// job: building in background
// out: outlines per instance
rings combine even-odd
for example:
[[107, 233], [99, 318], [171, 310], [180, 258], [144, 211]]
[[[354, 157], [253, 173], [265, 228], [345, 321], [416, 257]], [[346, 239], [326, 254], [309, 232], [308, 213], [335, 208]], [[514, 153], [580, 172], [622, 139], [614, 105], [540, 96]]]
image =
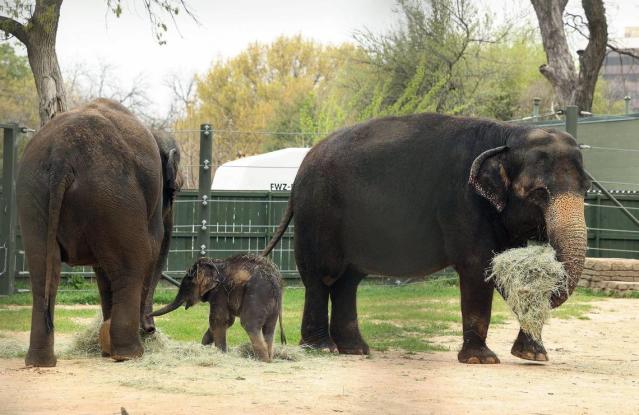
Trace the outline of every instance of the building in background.
[[[616, 100], [623, 100], [626, 95], [632, 97], [631, 106], [631, 112], [639, 112], [639, 59], [613, 51], [609, 51], [606, 56], [601, 69], [601, 74], [604, 80], [607, 81], [610, 89], [611, 97]], [[639, 26], [625, 28], [623, 38], [612, 40], [614, 46], [632, 53], [639, 57]]]

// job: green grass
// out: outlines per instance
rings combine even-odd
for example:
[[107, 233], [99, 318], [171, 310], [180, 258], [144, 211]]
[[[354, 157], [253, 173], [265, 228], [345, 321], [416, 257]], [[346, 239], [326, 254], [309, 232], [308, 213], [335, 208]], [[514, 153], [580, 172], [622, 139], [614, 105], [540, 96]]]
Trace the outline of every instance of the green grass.
[[[362, 283], [358, 292], [358, 310], [361, 332], [374, 350], [399, 349], [412, 352], [442, 350], [442, 347], [429, 341], [432, 337], [446, 335], [461, 336], [461, 314], [459, 300], [459, 289], [455, 283], [441, 280], [402, 286], [386, 286]], [[208, 325], [208, 304], [199, 304], [187, 310], [181, 308], [169, 314], [156, 318], [156, 326], [173, 340], [199, 342]], [[31, 303], [31, 296], [28, 292], [0, 298], [0, 331], [29, 331], [31, 310], [27, 307], [11, 307], [7, 305], [27, 305]], [[304, 298], [304, 289], [291, 287], [285, 291], [284, 308], [284, 324], [289, 344], [298, 344], [300, 337], [300, 327]], [[55, 314], [55, 324], [57, 332], [74, 333], [81, 331], [97, 313], [97, 309], [66, 309], [58, 307]], [[585, 290], [578, 290], [567, 303], [553, 312], [553, 317], [562, 319], [575, 318], [586, 318], [592, 307], [589, 303], [600, 296]], [[57, 304], [99, 304], [99, 297], [94, 284], [82, 290], [65, 290], [58, 293]], [[499, 295], [495, 295], [491, 324], [503, 324], [506, 320], [514, 318]], [[231, 347], [245, 343], [249, 340], [238, 320], [228, 332], [227, 340]], [[177, 292], [175, 288], [159, 287], [155, 295], [156, 306], [170, 302]]]

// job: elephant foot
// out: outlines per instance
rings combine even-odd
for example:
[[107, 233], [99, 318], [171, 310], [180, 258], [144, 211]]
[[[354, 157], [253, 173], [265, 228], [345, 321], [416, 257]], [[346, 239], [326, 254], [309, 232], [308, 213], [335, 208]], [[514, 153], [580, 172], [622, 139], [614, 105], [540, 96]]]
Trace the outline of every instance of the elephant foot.
[[519, 358], [526, 360], [542, 362], [548, 361], [547, 353], [543, 345], [533, 339], [527, 334], [521, 330], [511, 350], [511, 354]]
[[300, 340], [300, 347], [319, 351], [323, 351], [332, 353], [336, 353], [338, 350], [337, 346], [329, 336], [326, 336], [321, 338], [312, 340], [314, 341], [305, 340], [304, 337]]
[[118, 346], [112, 345], [111, 354], [111, 358], [116, 361], [124, 361], [143, 356], [144, 350], [142, 345], [139, 341], [129, 346]]
[[28, 367], [55, 367], [57, 363], [57, 359], [55, 355], [52, 350], [36, 350], [29, 348], [28, 352], [25, 358], [25, 365]]
[[140, 328], [146, 333], [151, 334], [155, 332], [156, 328], [154, 323], [154, 319], [152, 316], [148, 315], [142, 315], [140, 319]]
[[337, 348], [340, 354], [363, 355], [370, 355], [370, 348], [363, 340], [360, 344], [338, 345]]
[[473, 364], [496, 364], [500, 363], [500, 361], [496, 354], [490, 350], [487, 346], [483, 345], [470, 345], [464, 344], [463, 348], [458, 354], [458, 360], [460, 363]]
[[341, 354], [364, 355], [370, 355], [370, 348], [360, 335], [359, 330], [348, 335], [342, 335], [336, 332], [331, 336], [337, 346], [338, 352]]

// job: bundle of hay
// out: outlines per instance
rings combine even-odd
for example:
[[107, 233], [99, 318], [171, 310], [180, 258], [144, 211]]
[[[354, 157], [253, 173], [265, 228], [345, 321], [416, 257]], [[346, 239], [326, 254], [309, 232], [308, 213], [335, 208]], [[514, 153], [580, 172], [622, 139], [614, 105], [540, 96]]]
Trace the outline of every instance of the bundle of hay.
[[568, 290], [567, 281], [567, 275], [562, 263], [556, 260], [555, 250], [549, 245], [530, 245], [525, 248], [510, 249], [494, 257], [492, 261], [492, 269], [486, 280], [493, 280], [496, 286], [503, 294], [506, 302], [519, 320], [522, 330], [528, 334], [536, 341], [541, 342], [541, 334], [543, 326], [550, 316], [551, 306], [550, 299], [553, 294], [560, 294]]

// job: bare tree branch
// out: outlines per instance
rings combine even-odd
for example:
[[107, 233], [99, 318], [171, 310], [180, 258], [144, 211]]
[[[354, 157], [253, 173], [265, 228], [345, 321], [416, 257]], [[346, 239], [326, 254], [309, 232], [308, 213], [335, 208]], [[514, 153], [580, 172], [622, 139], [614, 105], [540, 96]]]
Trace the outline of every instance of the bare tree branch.
[[27, 34], [25, 26], [13, 19], [4, 16], [0, 16], [0, 29], [6, 33], [14, 36], [23, 43], [26, 44], [28, 41]]
[[[581, 29], [586, 25], [583, 22], [583, 18], [582, 16], [569, 13], [565, 13], [566, 17], [571, 18], [573, 22], [567, 21], [564, 23], [584, 38], [590, 41], [590, 36]], [[611, 50], [620, 54], [632, 57], [639, 60], [639, 54], [635, 53], [630, 49], [622, 48], [615, 46], [612, 42], [607, 42], [606, 47]], [[577, 21], [580, 20], [580, 22]]]

